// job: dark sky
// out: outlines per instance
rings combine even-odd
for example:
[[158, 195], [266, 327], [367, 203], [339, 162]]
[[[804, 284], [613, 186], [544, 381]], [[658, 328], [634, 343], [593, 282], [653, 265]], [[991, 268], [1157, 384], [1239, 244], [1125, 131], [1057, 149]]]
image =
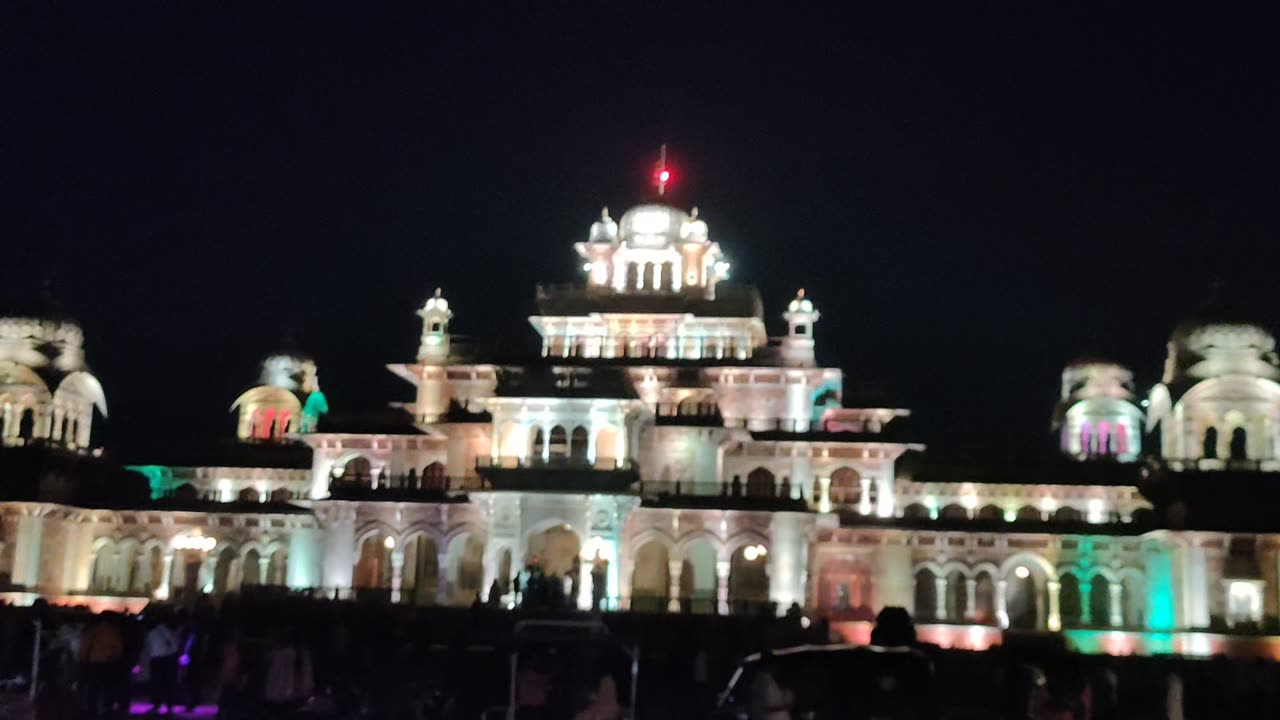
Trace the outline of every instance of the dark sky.
[[1168, 333], [1206, 299], [1213, 282], [1257, 308], [1257, 319], [1275, 328], [1280, 109], [1275, 19], [1204, 5], [1215, 14], [1172, 16], [1169, 3], [1148, 12], [1042, 3], [938, 3], [963, 9], [807, 15], [724, 2], [716, 12], [604, 3], [619, 11], [547, 15], [544, 2], [463, 17], [428, 8], [373, 13], [364, 3], [255, 3], [239, 14], [224, 3], [7, 4], [0, 15], [0, 236], [4, 249], [2, 312], [39, 296], [42, 282], [86, 330], [88, 359], [106, 388], [112, 415], [101, 438], [134, 461], [172, 441], [234, 432], [228, 405], [255, 379], [257, 361], [291, 335], [319, 360], [322, 384], [336, 410], [374, 408], [412, 395], [382, 364], [412, 359], [420, 326], [413, 310], [441, 285], [457, 310], [453, 329], [531, 348], [534, 284], [582, 279], [572, 247], [606, 203], [616, 213], [642, 198], [658, 143], [670, 142], [680, 205], [696, 204], [734, 265], [735, 279], [759, 284], [772, 322], [796, 288], [804, 286], [824, 314], [817, 330], [820, 359], [846, 368], [849, 383], [881, 384], [916, 410], [925, 441], [1044, 443], [1062, 364], [1083, 353], [1111, 354], [1135, 368], [1144, 387], [1157, 379]]

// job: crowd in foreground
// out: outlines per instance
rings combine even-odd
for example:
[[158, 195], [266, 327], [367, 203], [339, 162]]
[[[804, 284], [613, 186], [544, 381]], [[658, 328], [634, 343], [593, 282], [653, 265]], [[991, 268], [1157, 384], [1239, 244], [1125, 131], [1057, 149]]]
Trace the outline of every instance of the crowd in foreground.
[[[730, 718], [765, 720], [841, 717], [1094, 719], [1121, 718], [1280, 717], [1280, 673], [1274, 663], [1244, 660], [1083, 656], [1049, 642], [1020, 642], [1010, 635], [1003, 646], [980, 652], [941, 649], [917, 642], [908, 616], [899, 609], [886, 609], [877, 620], [872, 651], [851, 655], [824, 654], [811, 661], [775, 649], [829, 640], [822, 622], [807, 623], [797, 607], [780, 617], [722, 617], [701, 615], [509, 610], [479, 604], [469, 609], [409, 607], [285, 598], [227, 598], [218, 608], [201, 600], [187, 609], [153, 605], [137, 616], [48, 607], [0, 607], [0, 681], [21, 690], [38, 655], [37, 717], [65, 718], [124, 717], [127, 713], [186, 714], [197, 708], [227, 718], [403, 718], [410, 719], [503, 717], [512, 692], [522, 719], [612, 720], [625, 716], [634, 696], [637, 719]], [[610, 642], [579, 643], [570, 627], [560, 636], [524, 639], [516, 623], [534, 617], [604, 623]], [[0, 703], [0, 718], [20, 716]], [[632, 675], [632, 654], [638, 655], [639, 675]]]

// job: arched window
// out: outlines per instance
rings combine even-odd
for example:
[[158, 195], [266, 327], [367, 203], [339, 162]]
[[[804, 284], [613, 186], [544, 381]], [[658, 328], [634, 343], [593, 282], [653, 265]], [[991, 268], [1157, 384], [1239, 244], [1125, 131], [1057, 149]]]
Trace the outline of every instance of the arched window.
[[557, 425], [551, 429], [549, 445], [549, 456], [552, 458], [563, 458], [568, 456], [568, 436], [565, 427]]
[[776, 488], [775, 481], [775, 476], [767, 468], [759, 467], [750, 472], [747, 477], [746, 495], [750, 497], [774, 497]]
[[1247, 450], [1247, 431], [1242, 427], [1237, 427], [1232, 430], [1230, 442], [1230, 458], [1233, 460], [1242, 460], [1247, 459], [1248, 455]]
[[372, 482], [372, 469], [370, 461], [362, 456], [356, 456], [347, 461], [344, 466], [341, 476], [344, 481], [368, 484]]
[[832, 473], [829, 489], [830, 502], [837, 505], [846, 504], [857, 505], [860, 499], [861, 487], [859, 475], [853, 468], [841, 467]]
[[1003, 520], [1004, 515], [1002, 509], [995, 505], [985, 505], [978, 510], [975, 517], [980, 520]]
[[968, 519], [968, 512], [962, 505], [952, 503], [945, 506], [939, 511], [939, 517], [943, 519], [959, 520]]
[[915, 574], [914, 600], [915, 608], [914, 616], [917, 621], [926, 620], [942, 620], [937, 615], [937, 587], [935, 574], [927, 568], [923, 568]]
[[291, 494], [289, 490], [285, 488], [277, 488], [271, 492], [269, 497], [272, 502], [288, 502], [291, 498]]
[[669, 261], [661, 264], [659, 278], [659, 289], [666, 291], [674, 290], [674, 283], [673, 264]]
[[1110, 581], [1104, 575], [1098, 574], [1092, 578], [1089, 596], [1086, 600], [1090, 609], [1089, 624], [1097, 626], [1110, 626], [1111, 602]]
[[1100, 421], [1097, 426], [1098, 450], [1098, 454], [1104, 456], [1112, 455], [1112, 447], [1111, 424], [1105, 421]]
[[578, 426], [573, 429], [570, 437], [569, 450], [569, 455], [573, 459], [585, 462], [588, 456], [589, 442], [589, 433], [586, 427], [582, 426]]
[[243, 488], [238, 494], [237, 499], [241, 502], [260, 502], [260, 494], [255, 488]]
[[441, 462], [437, 461], [430, 464], [424, 467], [422, 475], [422, 487], [425, 489], [433, 489], [438, 490], [445, 489], [446, 483], [446, 468]]
[[911, 503], [904, 507], [902, 517], [906, 519], [927, 519], [930, 517], [928, 508], [924, 505], [919, 503]]
[[198, 499], [198, 493], [195, 487], [189, 483], [182, 483], [172, 490], [172, 497], [175, 501], [182, 502], [192, 502]]
[[1077, 627], [1081, 625], [1082, 617], [1082, 597], [1081, 588], [1078, 580], [1073, 573], [1063, 573], [1059, 579], [1059, 608], [1061, 624], [1065, 627]]
[[1033, 506], [1028, 505], [1020, 507], [1016, 514], [1016, 519], [1020, 521], [1041, 521], [1043, 518], [1040, 510]]
[[1090, 424], [1087, 421], [1081, 424], [1080, 433], [1080, 454], [1085, 456], [1092, 455], [1090, 444], [1092, 440], [1092, 433]]
[[530, 455], [530, 460], [536, 462], [542, 460], [546, 446], [546, 435], [541, 427], [535, 427], [533, 431], [533, 436]]
[[1057, 509], [1053, 515], [1053, 520], [1056, 522], [1068, 523], [1083, 522], [1084, 520], [1083, 514], [1075, 508], [1068, 506], [1064, 506]]
[[[19, 424], [19, 437], [25, 440], [30, 440], [34, 438], [35, 417], [33, 408], [25, 408], [22, 412]], [[74, 443], [74, 437], [69, 440]]]
[[1206, 459], [1216, 459], [1218, 456], [1218, 430], [1214, 427], [1210, 427], [1205, 430], [1203, 445], [1203, 453], [1202, 457]]
[[1115, 439], [1114, 446], [1118, 455], [1125, 455], [1129, 452], [1127, 429], [1126, 425], [1118, 422], [1115, 426]]

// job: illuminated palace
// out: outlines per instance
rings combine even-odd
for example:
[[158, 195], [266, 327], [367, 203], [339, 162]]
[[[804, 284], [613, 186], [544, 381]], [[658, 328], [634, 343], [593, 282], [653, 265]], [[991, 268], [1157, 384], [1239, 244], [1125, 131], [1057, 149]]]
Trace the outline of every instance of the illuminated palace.
[[[562, 581], [579, 608], [687, 613], [781, 612], [795, 603], [854, 637], [884, 605], [910, 608], [926, 638], [976, 648], [998, 641], [1003, 628], [1100, 634], [1133, 648], [1189, 650], [1229, 631], [1264, 630], [1280, 610], [1280, 540], [1264, 502], [1280, 477], [1280, 368], [1269, 332], [1236, 318], [1209, 318], [1179, 327], [1170, 339], [1163, 380], [1139, 400], [1130, 371], [1110, 361], [1084, 360], [1066, 366], [1052, 423], [1058, 455], [1010, 461], [932, 454], [910, 434], [910, 411], [846, 397], [843, 371], [816, 363], [817, 306], [802, 290], [768, 315], [755, 289], [728, 282], [730, 264], [697, 211], [646, 203], [612, 219], [607, 209], [572, 249], [585, 276], [582, 285], [538, 288], [532, 324], [541, 341], [516, 361], [452, 335], [467, 316], [436, 289], [418, 310], [422, 331], [416, 359], [387, 366], [406, 383], [404, 400], [375, 418], [329, 413], [314, 360], [294, 354], [267, 357], [258, 381], [232, 402], [235, 432], [216, 453], [113, 469], [91, 441], [94, 418], [108, 413], [101, 385], [86, 369], [80, 327], [67, 321], [24, 316], [0, 321], [0, 395], [6, 475], [0, 503], [0, 580], [4, 598], [137, 608], [149, 600], [277, 591], [423, 605], [515, 602], [514, 577], [531, 562]], [[1260, 508], [1218, 517], [1207, 497], [1257, 497]]]

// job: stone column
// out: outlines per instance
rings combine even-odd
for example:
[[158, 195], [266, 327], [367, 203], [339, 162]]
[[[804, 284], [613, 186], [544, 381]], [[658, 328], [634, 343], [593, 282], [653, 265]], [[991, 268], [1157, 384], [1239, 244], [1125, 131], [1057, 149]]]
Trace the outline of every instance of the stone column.
[[24, 513], [18, 517], [14, 545], [13, 569], [11, 579], [14, 584], [24, 586], [29, 590], [34, 590], [39, 583], [41, 560], [41, 548], [44, 525], [43, 510], [28, 507]]
[[1092, 591], [1092, 581], [1084, 581], [1079, 583], [1079, 592], [1081, 604], [1081, 610], [1080, 619], [1082, 625], [1087, 626], [1092, 623], [1091, 595]]
[[1056, 632], [1061, 630], [1060, 607], [1059, 603], [1060, 583], [1054, 579], [1047, 582], [1048, 598], [1048, 613], [1046, 625], [1049, 631]]
[[403, 548], [395, 548], [391, 553], [392, 574], [391, 585], [391, 599], [394, 604], [400, 602], [401, 596], [401, 590], [403, 579], [403, 569], [405, 560]]
[[722, 615], [729, 615], [729, 584], [730, 560], [720, 560], [716, 562], [718, 613]]
[[967, 578], [965, 581], [965, 592], [966, 604], [964, 612], [964, 618], [971, 621], [976, 619], [976, 590], [977, 580], [973, 578]]
[[1010, 623], [1007, 608], [1007, 580], [1001, 578], [996, 584], [996, 594], [995, 601], [997, 622], [1000, 628], [1007, 629]]
[[681, 575], [683, 568], [683, 560], [679, 559], [669, 559], [668, 566], [669, 571], [668, 576], [668, 612], [677, 613], [681, 611], [680, 598], [680, 585]]
[[161, 579], [154, 592], [155, 597], [160, 600], [167, 600], [170, 596], [170, 586], [175, 555], [172, 549], [166, 548], [163, 558]]
[[437, 605], [447, 605], [451, 603], [452, 597], [449, 586], [449, 579], [448, 556], [447, 552], [439, 552], [438, 557]]
[[340, 597], [348, 597], [352, 588], [357, 549], [355, 545], [355, 524], [356, 514], [353, 506], [349, 506], [344, 503], [333, 508], [331, 512], [322, 514], [324, 546], [322, 585], [326, 590], [326, 594], [333, 593]]
[[943, 575], [939, 575], [934, 577], [935, 589], [935, 609], [934, 620], [941, 621], [948, 618], [946, 601], [947, 589], [947, 578]]
[[818, 477], [819, 495], [815, 499], [819, 512], [831, 512], [830, 491], [831, 478], [828, 476]]
[[872, 479], [868, 476], [862, 476], [859, 478], [860, 490], [860, 496], [858, 512], [863, 515], [870, 515], [873, 510], [870, 499], [870, 494]]
[[1123, 625], [1124, 621], [1122, 603], [1122, 583], [1118, 580], [1109, 584], [1109, 624], [1113, 627], [1119, 627]]
[[301, 527], [292, 529], [289, 540], [286, 574], [286, 582], [291, 589], [309, 589], [321, 585], [320, 570], [320, 556], [322, 540], [318, 529]]
[[259, 572], [258, 576], [260, 585], [271, 585], [271, 579], [268, 574], [270, 569], [271, 554], [263, 552], [258, 557]]

